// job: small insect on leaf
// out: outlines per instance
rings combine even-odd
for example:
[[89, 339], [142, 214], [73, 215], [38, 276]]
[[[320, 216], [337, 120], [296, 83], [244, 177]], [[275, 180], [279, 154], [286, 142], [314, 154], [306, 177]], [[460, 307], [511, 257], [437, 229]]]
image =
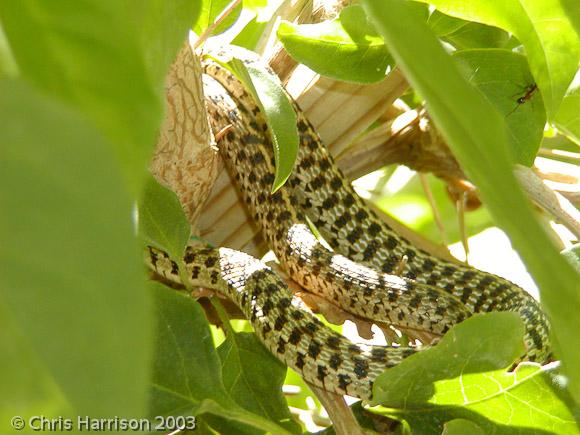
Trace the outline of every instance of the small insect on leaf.
[[506, 117], [512, 114], [515, 110], [519, 108], [520, 105], [524, 104], [532, 98], [536, 92], [538, 88], [536, 84], [534, 83], [533, 83], [526, 88], [525, 93], [516, 100], [517, 104], [506, 116]]

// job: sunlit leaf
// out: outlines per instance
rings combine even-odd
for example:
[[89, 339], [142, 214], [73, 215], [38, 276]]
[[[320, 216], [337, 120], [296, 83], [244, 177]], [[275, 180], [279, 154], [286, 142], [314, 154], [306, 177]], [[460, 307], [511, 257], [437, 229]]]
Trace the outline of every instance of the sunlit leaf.
[[223, 382], [221, 363], [213, 342], [209, 326], [202, 309], [197, 303], [187, 296], [165, 287], [158, 283], [152, 283], [152, 287], [157, 313], [157, 335], [154, 359], [154, 370], [150, 395], [150, 415], [191, 415], [200, 416], [207, 413], [230, 421], [235, 424], [239, 424], [273, 433], [288, 434], [286, 430], [267, 419], [245, 410], [227, 392]]
[[282, 392], [282, 387], [286, 372], [286, 367], [271, 354], [258, 340], [254, 333], [236, 333], [231, 330], [225, 341], [218, 349], [218, 353], [222, 362], [222, 371], [223, 381], [228, 393], [246, 409], [251, 412], [270, 419], [293, 433], [300, 432], [299, 428], [293, 420]]
[[[132, 225], [132, 204], [116, 159], [101, 135], [81, 116], [20, 81], [3, 80], [0, 84], [0, 118], [4, 127], [0, 130], [0, 176], [2, 191], [0, 198], [0, 237], [2, 244], [0, 251], [0, 293], [1, 303], [12, 315], [8, 320], [25, 340], [19, 344], [20, 352], [29, 345], [36, 361], [23, 361], [18, 370], [32, 370], [18, 375], [40, 380], [39, 390], [45, 389], [47, 373], [53, 382], [49, 389], [58, 389], [76, 415], [137, 417], [144, 415], [152, 336], [150, 306], [142, 272], [141, 259]], [[21, 398], [20, 406], [41, 406], [36, 396]], [[46, 410], [35, 408], [37, 416]]]
[[524, 46], [533, 76], [544, 97], [549, 118], [553, 118], [576, 71], [580, 60], [580, 40], [559, 0], [508, 0], [498, 1], [474, 0], [467, 2], [460, 0], [418, 0], [431, 4], [444, 13], [468, 20], [499, 27], [513, 33]]
[[557, 354], [562, 358], [566, 372], [570, 379], [570, 390], [580, 401], [580, 373], [571, 368], [580, 366], [580, 348], [566, 344], [574, 342], [580, 329], [580, 319], [575, 313], [580, 312], [580, 298], [578, 274], [561, 257], [533, 215], [530, 206], [517, 184], [512, 172], [512, 160], [509, 154], [503, 118], [461, 75], [449, 56], [429, 29], [408, 10], [406, 2], [399, 0], [363, 0], [364, 5], [388, 44], [390, 50], [412, 85], [425, 99], [430, 113], [462, 167], [480, 190], [480, 196], [489, 208], [495, 221], [507, 232], [540, 287], [542, 302], [552, 322]]
[[58, 0], [47, 2], [40, 0], [3, 1], [0, 7], [0, 19], [22, 78], [77, 108], [106, 135], [122, 164], [122, 168], [133, 189], [137, 192], [156, 138], [162, 115], [162, 96], [165, 71], [186, 38], [188, 27], [196, 14], [198, 6], [189, 0], [144, 0], [123, 2], [115, 0], [86, 0], [80, 3]]
[[173, 259], [180, 259], [190, 236], [190, 225], [184, 213], [176, 194], [161, 185], [150, 175], [145, 183], [142, 197], [138, 204], [139, 232], [145, 243], [166, 251]]
[[[373, 395], [372, 404], [403, 408], [430, 401], [433, 394], [440, 391], [433, 388], [433, 383], [440, 380], [451, 379], [457, 384], [461, 383], [460, 376], [506, 368], [524, 352], [523, 324], [517, 313], [505, 313], [495, 313], [477, 314], [452, 328], [436, 346], [412, 356], [397, 366], [387, 370], [377, 378], [373, 386]], [[433, 403], [442, 403], [440, 398]]]
[[296, 25], [288, 22], [281, 22], [277, 34], [285, 48], [292, 57], [317, 72], [323, 75], [345, 81], [365, 83], [377, 82], [384, 78], [387, 67], [392, 66], [393, 61], [381, 37], [367, 19], [365, 14], [360, 6], [353, 6], [343, 9], [338, 19], [317, 24]]
[[466, 419], [455, 419], [447, 422], [444, 426], [443, 430], [442, 435], [463, 435], [468, 433], [471, 435], [484, 435], [485, 433], [481, 428], [481, 427], [470, 421]]
[[508, 142], [513, 155], [518, 163], [529, 166], [533, 163], [542, 138], [546, 117], [543, 102], [540, 94], [529, 71], [525, 57], [508, 50], [496, 49], [475, 49], [455, 52], [453, 57], [458, 63], [465, 77], [481, 91], [492, 105], [504, 116], [508, 129]]
[[580, 271], [580, 244], [577, 244], [563, 251], [562, 254], [573, 266], [579, 273]]
[[580, 73], [578, 73], [571, 87], [563, 100], [558, 113], [555, 118], [554, 123], [557, 128], [577, 143], [580, 144]]
[[515, 433], [528, 430], [546, 430], [553, 433], [579, 433], [573, 413], [573, 400], [560, 384], [555, 365], [541, 367], [536, 364], [526, 363], [519, 365], [515, 372], [507, 371], [512, 362], [523, 349], [523, 325], [516, 313], [489, 313], [484, 315], [476, 315], [453, 328], [435, 347], [410, 357], [397, 366], [384, 372], [375, 382], [373, 390], [373, 404], [382, 403], [382, 407], [375, 409], [382, 414], [407, 421], [413, 430], [425, 433], [440, 433], [445, 423], [459, 418], [473, 421], [486, 433]]
[[[201, 34], [216, 21], [216, 19], [232, 2], [232, 0], [198, 0], [201, 5], [201, 12], [192, 27], [193, 31], [199, 35]], [[216, 35], [225, 31], [234, 24], [239, 17], [243, 7], [243, 3], [241, 1], [234, 9], [216, 28], [211, 34]]]

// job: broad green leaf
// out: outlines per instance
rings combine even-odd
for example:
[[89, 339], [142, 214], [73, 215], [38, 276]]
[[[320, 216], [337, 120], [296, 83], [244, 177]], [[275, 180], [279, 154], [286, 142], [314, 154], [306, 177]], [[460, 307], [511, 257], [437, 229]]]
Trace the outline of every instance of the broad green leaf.
[[460, 0], [418, 0], [431, 4], [444, 13], [467, 20], [499, 27], [513, 33], [524, 46], [533, 76], [544, 97], [549, 118], [551, 119], [556, 115], [562, 99], [577, 69], [580, 58], [580, 40], [562, 6], [558, 0], [504, 0], [500, 1], [474, 0], [467, 2]]
[[16, 77], [18, 74], [18, 68], [15, 60], [1, 25], [0, 26], [0, 78]]
[[194, 413], [204, 399], [212, 399], [219, 403], [232, 404], [223, 386], [219, 358], [215, 350], [207, 321], [200, 306], [185, 295], [165, 287], [158, 283], [151, 283], [157, 314], [157, 331], [150, 408], [153, 413], [165, 414], [178, 409], [187, 409]]
[[469, 22], [461, 19], [444, 14], [437, 10], [434, 10], [432, 14], [428, 17], [427, 23], [435, 34], [442, 37], [456, 32], [469, 23]]
[[213, 52], [209, 54], [218, 62], [233, 72], [259, 104], [266, 120], [271, 134], [274, 150], [276, 173], [272, 188], [272, 194], [286, 182], [292, 171], [298, 153], [299, 139], [297, 127], [296, 115], [287, 95], [278, 78], [257, 62], [243, 62], [247, 59], [256, 59], [256, 54], [239, 47], [229, 46], [231, 56]]
[[554, 120], [554, 124], [558, 130], [565, 134], [577, 143], [580, 144], [580, 73], [578, 73], [574, 81], [567, 94], [563, 100], [557, 115]]
[[576, 0], [559, 0], [568, 18], [574, 27], [578, 35], [580, 36], [580, 9]]
[[467, 434], [474, 435], [485, 435], [485, 432], [477, 425], [469, 420], [463, 419], [455, 419], [445, 423], [443, 430], [442, 435], [463, 435]]
[[188, 0], [130, 0], [125, 2], [114, 0], [86, 0], [80, 3], [61, 0], [47, 2], [42, 0], [3, 1], [0, 5], [0, 19], [22, 77], [44, 91], [75, 106], [103, 132], [116, 152], [132, 188], [137, 192], [156, 138], [162, 115], [163, 73], [187, 35], [187, 29], [197, 8], [196, 3]]
[[295, 112], [279, 80], [262, 66], [255, 64], [245, 66], [252, 82], [247, 84], [255, 89], [255, 95], [261, 106], [272, 136], [276, 169], [275, 179], [272, 188], [272, 193], [279, 189], [286, 181], [290, 175], [294, 166], [298, 152], [299, 140]]
[[[194, 32], [200, 35], [210, 26], [214, 23], [217, 17], [231, 4], [233, 0], [197, 0], [200, 2], [201, 10], [200, 14], [194, 22], [192, 28]], [[222, 33], [232, 26], [239, 17], [243, 7], [243, 2], [240, 2], [229, 15], [225, 18], [223, 22], [219, 24], [212, 34], [215, 35]]]
[[456, 31], [441, 38], [451, 44], [457, 49], [488, 48], [513, 48], [510, 46], [517, 42], [514, 38], [510, 38], [510, 35], [505, 31], [499, 28], [478, 23], [472, 22], [468, 22], [467, 24]]
[[446, 334], [437, 346], [408, 358], [399, 365], [384, 372], [375, 382], [373, 390], [373, 404], [383, 404], [377, 410], [384, 415], [406, 420], [415, 433], [441, 433], [443, 423], [459, 418], [471, 420], [483, 429], [485, 433], [516, 433], [526, 430], [545, 430], [555, 433], [579, 433], [573, 414], [573, 401], [562, 387], [557, 385], [555, 365], [541, 367], [537, 364], [527, 363], [520, 364], [514, 373], [506, 370], [523, 350], [523, 325], [516, 313], [504, 313], [476, 315], [456, 326]]
[[575, 245], [563, 251], [562, 250], [562, 255], [567, 259], [578, 272], [580, 272], [580, 244], [575, 244]]
[[254, 333], [236, 333], [231, 329], [226, 339], [218, 348], [218, 353], [222, 362], [222, 373], [224, 385], [231, 397], [249, 411], [267, 418], [294, 433], [300, 432], [299, 427], [293, 420], [282, 392], [282, 387], [286, 373], [286, 367], [270, 353], [259, 341]]
[[260, 21], [256, 15], [250, 20], [248, 22], [238, 34], [232, 39], [232, 44], [251, 50], [255, 50], [264, 33], [268, 27], [269, 23], [268, 21]]
[[[2, 244], [0, 251], [0, 303], [10, 312], [13, 326], [26, 341], [44, 371], [39, 373], [32, 362], [23, 361], [20, 369], [31, 379], [43, 379], [47, 372], [75, 415], [136, 417], [144, 414], [152, 337], [150, 306], [143, 279], [141, 258], [133, 232], [131, 200], [124, 186], [119, 166], [110, 148], [100, 134], [80, 116], [21, 81], [2, 80], [0, 84], [0, 117], [3, 126], [0, 130], [0, 187], [0, 237]], [[42, 406], [34, 395], [23, 399], [34, 406]], [[41, 415], [45, 409], [35, 409]], [[7, 398], [11, 392], [3, 390]]]
[[[564, 151], [568, 153], [572, 159], [571, 163], [574, 163], [578, 161], [578, 158], [574, 159], [574, 154], [580, 153], [580, 145], [569, 138], [561, 134], [556, 134], [552, 136], [545, 136], [542, 142], [541, 146], [543, 149]], [[550, 157], [554, 159], [560, 158], [565, 159], [567, 155], [562, 155], [558, 156], [554, 155]]]
[[[434, 389], [434, 383], [439, 380], [455, 378], [454, 382], [460, 385], [464, 377], [472, 374], [506, 368], [524, 352], [524, 326], [517, 313], [502, 312], [477, 314], [452, 328], [437, 345], [406, 359], [403, 363], [387, 370], [377, 378], [373, 386], [373, 395], [372, 404], [403, 408], [429, 401], [434, 394], [442, 394], [443, 390]], [[440, 403], [442, 399], [440, 398], [434, 403]]]
[[453, 58], [458, 62], [460, 70], [464, 73], [464, 77], [481, 91], [498, 112], [504, 116], [508, 129], [508, 142], [516, 162], [528, 166], [532, 165], [541, 142], [546, 119], [544, 107], [541, 96], [536, 88], [524, 57], [511, 51], [500, 49], [476, 49], [455, 52]]
[[403, 409], [379, 407], [374, 409], [383, 415], [404, 420], [411, 426], [412, 433], [441, 433], [443, 422], [459, 418], [470, 420], [476, 424], [486, 433], [511, 435], [515, 433], [528, 434], [580, 434], [575, 417], [575, 403], [562, 386], [561, 376], [554, 367], [523, 364], [518, 367], [515, 372], [497, 371], [465, 376], [460, 379], [435, 382], [433, 388], [441, 392], [435, 394], [430, 402], [409, 404]]
[[147, 0], [149, 4], [135, 0], [130, 0], [140, 5], [132, 8], [141, 8], [144, 4], [149, 6], [142, 10], [143, 14], [141, 17], [142, 21], [139, 25], [141, 44], [151, 82], [161, 96], [165, 93], [163, 87], [167, 71], [174, 60], [180, 47], [188, 42], [188, 36], [190, 29], [191, 23], [196, 21], [201, 12], [202, 3], [197, 0]]
[[392, 66], [393, 61], [381, 37], [367, 19], [365, 14], [360, 6], [351, 6], [342, 10], [339, 18], [334, 20], [316, 24], [296, 25], [289, 22], [281, 22], [278, 29], [277, 34], [288, 53], [296, 60], [306, 65], [320, 74], [340, 80], [352, 82], [367, 83], [378, 82], [384, 78], [387, 67]]
[[437, 10], [434, 10], [427, 22], [434, 33], [445, 41], [450, 43], [457, 49], [488, 48], [505, 48], [510, 38], [507, 32], [499, 28], [478, 23], [464, 20], [444, 14]]
[[512, 172], [512, 163], [508, 150], [504, 120], [484, 97], [466, 82], [449, 56], [426, 26], [409, 12], [406, 2], [399, 0], [363, 0], [364, 5], [388, 44], [390, 50], [412, 85], [425, 99], [431, 115], [464, 170], [480, 190], [482, 200], [488, 207], [498, 225], [504, 229], [521, 255], [540, 288], [542, 302], [552, 322], [557, 355], [561, 357], [570, 380], [570, 391], [580, 401], [580, 372], [572, 368], [580, 367], [580, 348], [567, 345], [577, 340], [577, 333], [580, 329], [580, 318], [576, 315], [580, 310], [580, 281], [578, 274], [559, 255], [534, 216], [528, 202], [518, 187]]
[[139, 233], [146, 243], [166, 251], [172, 258], [177, 259], [181, 258], [190, 235], [190, 226], [177, 197], [173, 192], [159, 184], [153, 177], [149, 176], [145, 182], [142, 197], [138, 204], [138, 217]]
[[280, 14], [285, 12], [284, 8], [290, 5], [287, 0], [260, 0], [250, 1], [246, 0], [244, 3], [244, 12], [249, 15], [243, 27], [232, 40], [231, 44], [262, 53], [267, 44], [274, 27], [278, 24]]
[[245, 410], [228, 394], [223, 383], [221, 363], [214, 345], [208, 323], [201, 307], [185, 294], [181, 294], [158, 283], [151, 283], [157, 312], [157, 333], [154, 360], [154, 370], [150, 394], [150, 415], [188, 415], [201, 416], [207, 413], [238, 423], [273, 433], [288, 434], [284, 429], [269, 420]]
[[[21, 416], [26, 419], [32, 416], [42, 414], [49, 418], [56, 418], [60, 416], [74, 416], [74, 412], [59, 389], [47, 367], [42, 362], [12, 316], [9, 310], [4, 306], [3, 297], [0, 301], [0, 345], [4, 356], [0, 361], [0, 385], [5, 396], [0, 407], [0, 420], [6, 426], [13, 416]], [[28, 427], [17, 433], [39, 433]]]

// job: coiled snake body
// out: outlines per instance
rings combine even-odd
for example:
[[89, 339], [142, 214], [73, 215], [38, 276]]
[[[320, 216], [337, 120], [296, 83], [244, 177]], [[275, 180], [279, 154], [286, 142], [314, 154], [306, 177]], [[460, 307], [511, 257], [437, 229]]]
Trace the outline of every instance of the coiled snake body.
[[[269, 192], [275, 173], [271, 140], [260, 108], [232, 74], [216, 63], [209, 61], [205, 64], [204, 87], [212, 127], [216, 132], [228, 127], [218, 146], [255, 221], [259, 223], [266, 240], [290, 276], [308, 290], [321, 295], [353, 314], [371, 320], [389, 323], [405, 329], [445, 333], [450, 327], [476, 312], [497, 311], [514, 311], [520, 314], [525, 324], [526, 359], [543, 362], [549, 355], [549, 323], [535, 300], [519, 287], [502, 278], [465, 266], [438, 259], [412, 245], [378, 218], [352, 190], [311, 126], [296, 105], [300, 145], [295, 171], [285, 185], [273, 195]], [[246, 254], [226, 248], [214, 249], [189, 246], [183, 258], [191, 285], [214, 288], [231, 298], [253, 324], [256, 334], [271, 352], [302, 375], [306, 380], [327, 390], [362, 398], [371, 398], [372, 382], [382, 372], [418, 350], [412, 347], [356, 345], [323, 325], [292, 293], [284, 282], [266, 265]], [[146, 261], [153, 270], [167, 279], [180, 283], [180, 276], [177, 265], [166, 253], [151, 247], [146, 252]], [[307, 216], [335, 251], [328, 250], [309, 230]]]

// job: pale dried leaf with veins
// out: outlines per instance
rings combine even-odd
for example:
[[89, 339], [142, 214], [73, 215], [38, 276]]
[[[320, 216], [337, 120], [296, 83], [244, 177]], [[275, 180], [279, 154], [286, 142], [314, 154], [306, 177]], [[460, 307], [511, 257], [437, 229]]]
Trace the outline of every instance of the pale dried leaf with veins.
[[176, 193], [192, 226], [192, 232], [196, 234], [196, 223], [218, 173], [219, 161], [216, 151], [212, 148], [213, 142], [203, 98], [201, 79], [201, 68], [198, 58], [194, 55], [187, 41], [178, 54], [166, 78], [165, 88], [166, 98], [166, 112], [155, 152], [150, 165], [151, 171], [158, 181]]

